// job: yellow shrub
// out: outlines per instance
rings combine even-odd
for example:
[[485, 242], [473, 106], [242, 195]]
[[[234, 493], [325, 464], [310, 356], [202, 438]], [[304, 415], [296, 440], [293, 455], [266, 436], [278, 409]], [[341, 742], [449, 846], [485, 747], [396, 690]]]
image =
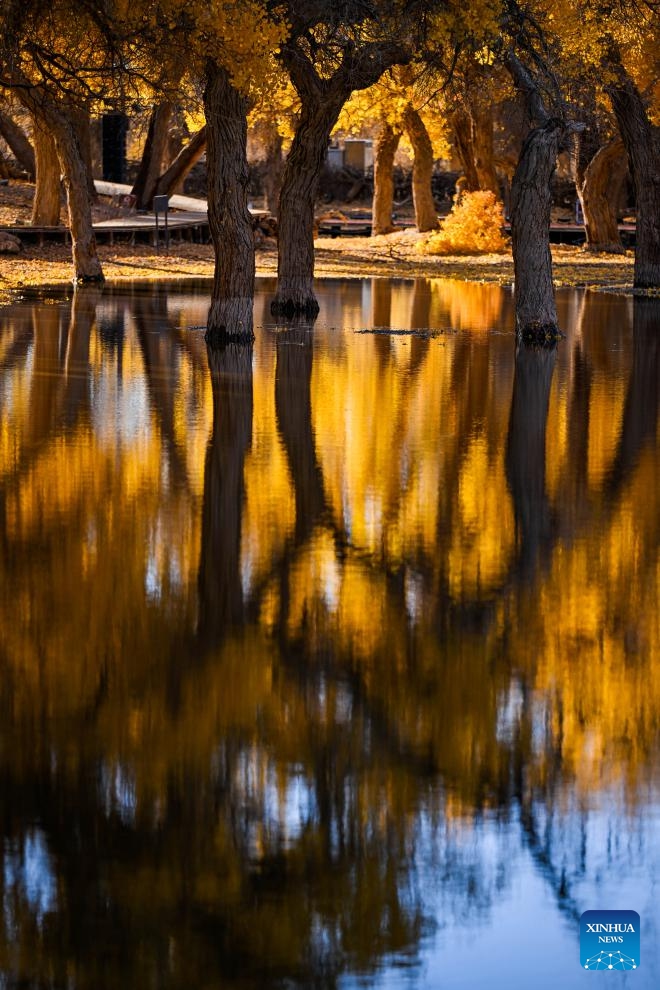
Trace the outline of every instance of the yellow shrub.
[[419, 243], [418, 250], [422, 253], [438, 255], [495, 253], [507, 250], [507, 241], [502, 233], [504, 218], [503, 208], [501, 203], [492, 192], [488, 191], [465, 192], [442, 223], [440, 230]]

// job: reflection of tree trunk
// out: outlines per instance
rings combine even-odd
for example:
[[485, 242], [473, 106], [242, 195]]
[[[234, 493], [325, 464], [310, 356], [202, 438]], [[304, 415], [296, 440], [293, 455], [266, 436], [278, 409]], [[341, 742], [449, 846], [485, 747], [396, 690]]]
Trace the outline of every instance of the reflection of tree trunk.
[[616, 83], [607, 87], [622, 138], [626, 148], [635, 189], [637, 205], [636, 238], [634, 281], [635, 287], [646, 288], [660, 286], [660, 127], [651, 122], [643, 99], [633, 82], [621, 65], [614, 62], [619, 78]]
[[50, 131], [37, 117], [33, 119], [33, 137], [36, 166], [36, 181], [31, 219], [32, 226], [57, 226], [60, 221], [60, 167], [55, 142]]
[[210, 343], [250, 342], [253, 338], [252, 322], [255, 264], [253, 229], [247, 203], [249, 173], [246, 153], [248, 101], [233, 85], [226, 69], [210, 60], [207, 64], [204, 100], [207, 128], [207, 152], [209, 220], [215, 255], [215, 273], [207, 329], [207, 338]]
[[91, 331], [96, 315], [96, 310], [102, 294], [102, 289], [97, 286], [83, 286], [76, 289], [72, 302], [71, 318], [67, 336], [67, 343], [64, 368], [65, 374], [64, 415], [66, 426], [73, 426], [89, 398], [89, 356]]
[[286, 329], [279, 330], [277, 337], [277, 361], [275, 383], [275, 397], [277, 424], [285, 449], [295, 492], [296, 512], [296, 541], [301, 544], [309, 535], [324, 510], [326, 502], [321, 468], [316, 453], [312, 422], [311, 397], [310, 393], [313, 355], [313, 335], [308, 326], [288, 324]]
[[199, 632], [203, 639], [218, 642], [244, 620], [244, 608], [240, 564], [241, 522], [244, 497], [244, 461], [251, 442], [253, 405], [252, 364], [252, 346], [230, 345], [224, 348], [208, 348], [208, 356], [214, 404], [213, 431], [206, 457], [202, 522], [202, 540], [199, 574]]
[[610, 475], [608, 486], [610, 496], [618, 492], [636, 465], [642, 448], [647, 443], [653, 443], [656, 437], [660, 391], [660, 300], [649, 298], [635, 298], [633, 314], [633, 364], [627, 392], [617, 454]]
[[394, 158], [400, 139], [400, 133], [394, 129], [389, 122], [383, 121], [380, 126], [375, 146], [374, 163], [374, 190], [372, 212], [372, 235], [387, 234], [393, 229], [392, 218], [394, 187], [393, 174]]
[[534, 575], [551, 534], [550, 508], [546, 488], [546, 428], [551, 381], [556, 360], [556, 348], [540, 349], [517, 345], [515, 372], [506, 454], [506, 475], [512, 498], [519, 544], [520, 561], [523, 577], [530, 578]]
[[576, 185], [584, 217], [588, 250], [622, 253], [623, 248], [616, 218], [608, 195], [612, 180], [613, 172], [625, 170], [624, 143], [617, 138], [598, 150], [586, 168], [581, 182], [579, 176]]
[[432, 181], [434, 160], [432, 144], [426, 127], [418, 111], [408, 104], [404, 112], [403, 119], [405, 128], [414, 152], [412, 184], [416, 226], [419, 231], [424, 232], [436, 229], [438, 225], [438, 218], [432, 191]]

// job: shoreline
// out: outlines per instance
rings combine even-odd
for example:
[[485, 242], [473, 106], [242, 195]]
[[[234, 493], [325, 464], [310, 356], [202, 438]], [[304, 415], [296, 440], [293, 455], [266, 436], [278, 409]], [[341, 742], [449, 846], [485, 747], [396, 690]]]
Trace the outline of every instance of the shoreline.
[[[480, 256], [432, 256], [419, 254], [416, 246], [421, 236], [412, 231], [374, 237], [322, 238], [316, 240], [315, 277], [320, 278], [350, 278], [371, 277], [406, 278], [442, 278], [508, 285], [513, 284], [513, 261], [510, 253]], [[98, 249], [107, 283], [171, 281], [214, 277], [213, 246], [183, 242], [172, 245], [171, 254], [157, 253], [148, 245], [124, 246], [101, 245]], [[632, 295], [633, 251], [622, 255], [590, 255], [581, 248], [552, 245], [555, 287], [585, 287]], [[16, 255], [3, 255], [0, 261], [0, 296], [10, 298], [26, 289], [41, 290], [72, 285], [71, 249], [60, 245], [47, 245], [39, 248], [31, 247]], [[256, 276], [277, 276], [277, 249], [273, 244], [256, 250]]]

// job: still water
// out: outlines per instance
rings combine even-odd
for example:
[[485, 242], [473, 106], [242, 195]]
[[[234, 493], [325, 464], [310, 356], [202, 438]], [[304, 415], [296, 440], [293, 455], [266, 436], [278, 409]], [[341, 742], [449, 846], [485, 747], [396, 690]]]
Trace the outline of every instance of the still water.
[[[257, 286], [254, 349], [207, 355], [202, 333], [208, 302], [207, 287], [110, 288], [16, 302], [0, 312], [0, 988], [468, 988], [648, 988], [660, 986], [660, 695], [658, 449], [660, 302], [569, 290], [557, 300], [566, 337], [556, 352], [514, 352], [512, 294], [501, 287], [437, 280], [375, 280], [322, 282], [317, 326], [274, 325], [267, 313], [272, 284]], [[586, 909], [633, 909], [641, 915], [641, 965], [636, 972], [593, 975], [579, 969], [578, 918]], [[359, 333], [374, 328], [433, 329], [433, 335]]]

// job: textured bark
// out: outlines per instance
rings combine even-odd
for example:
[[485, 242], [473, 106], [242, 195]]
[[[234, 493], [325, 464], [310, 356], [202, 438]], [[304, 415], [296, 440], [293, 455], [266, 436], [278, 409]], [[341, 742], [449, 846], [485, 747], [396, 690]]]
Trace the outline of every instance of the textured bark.
[[161, 175], [165, 154], [168, 144], [169, 128], [174, 108], [170, 101], [162, 101], [152, 111], [138, 174], [132, 189], [132, 193], [136, 198], [136, 204], [139, 209], [150, 209], [156, 192], [156, 186]]
[[60, 222], [60, 166], [55, 141], [49, 129], [36, 118], [33, 121], [33, 137], [36, 165], [36, 181], [31, 218], [31, 225], [36, 226], [57, 226]]
[[434, 164], [432, 144], [428, 132], [420, 115], [412, 106], [408, 105], [403, 115], [403, 123], [412, 146], [414, 155], [412, 184], [416, 226], [420, 232], [435, 230], [438, 225], [438, 217], [432, 191], [433, 164]]
[[231, 344], [220, 348], [209, 348], [208, 356], [213, 396], [213, 432], [206, 456], [202, 521], [202, 540], [198, 581], [199, 593], [199, 636], [207, 643], [218, 643], [243, 622], [245, 613], [240, 561], [242, 512], [245, 492], [244, 477], [245, 458], [251, 444], [253, 408], [252, 347]]
[[455, 149], [463, 170], [464, 177], [463, 190], [468, 192], [477, 191], [479, 187], [479, 178], [476, 167], [471, 118], [468, 112], [463, 108], [458, 108], [451, 116], [451, 122], [453, 133]]
[[506, 454], [506, 477], [512, 496], [519, 547], [519, 562], [523, 578], [532, 580], [544, 555], [544, 548], [548, 548], [552, 541], [552, 521], [546, 485], [546, 429], [551, 381], [556, 360], [556, 347], [541, 349], [518, 344], [516, 352], [515, 373]]
[[280, 199], [278, 257], [278, 281], [276, 295], [271, 307], [275, 314], [289, 315], [304, 313], [311, 317], [316, 316], [319, 308], [313, 289], [314, 265], [314, 210], [319, 178], [331, 131], [345, 102], [353, 91], [367, 88], [377, 81], [386, 69], [407, 59], [407, 53], [399, 44], [369, 43], [355, 47], [347, 47], [340, 65], [331, 77], [322, 79], [306, 52], [294, 39], [282, 46], [281, 59], [290, 75], [301, 102], [299, 121], [286, 164]]
[[99, 202], [94, 182], [92, 159], [92, 144], [90, 114], [86, 108], [72, 106], [67, 111], [72, 123], [75, 132], [78, 145], [85, 167], [88, 194], [92, 203]]
[[4, 139], [21, 167], [27, 172], [30, 177], [34, 178], [36, 174], [36, 162], [34, 149], [20, 126], [15, 123], [7, 114], [0, 113], [0, 136]]
[[79, 148], [76, 132], [69, 115], [61, 107], [40, 94], [35, 95], [26, 87], [21, 93], [21, 98], [27, 108], [54, 137], [66, 192], [74, 269], [74, 283], [102, 282], [104, 278], [94, 235], [90, 199], [88, 193], [87, 170]]
[[615, 139], [599, 149], [589, 163], [581, 179], [577, 179], [576, 186], [584, 217], [586, 234], [586, 246], [590, 251], [624, 252], [616, 217], [608, 195], [612, 180], [613, 173], [625, 167], [624, 145], [620, 139]]
[[660, 128], [650, 121], [643, 99], [633, 82], [622, 67], [618, 66], [618, 81], [607, 89], [627, 153], [636, 196], [637, 208], [634, 284], [636, 288], [656, 288], [660, 286]]
[[374, 189], [372, 211], [372, 235], [385, 234], [393, 230], [392, 218], [394, 191], [394, 181], [393, 177], [394, 159], [401, 135], [389, 122], [383, 121], [380, 126], [375, 146], [374, 167]]
[[274, 216], [278, 216], [280, 196], [284, 174], [283, 138], [278, 129], [275, 121], [260, 122], [258, 129], [258, 135], [263, 145], [265, 153], [265, 166], [263, 179], [265, 203], [265, 209]]
[[181, 150], [158, 180], [154, 195], [172, 195], [177, 186], [181, 183], [206, 151], [207, 143], [207, 136], [206, 125], [195, 133]]
[[248, 102], [235, 88], [226, 69], [210, 61], [207, 65], [204, 98], [207, 133], [207, 155], [209, 222], [215, 255], [215, 271], [211, 304], [207, 324], [207, 342], [215, 344], [252, 341], [253, 337], [253, 309], [255, 262], [252, 224], [247, 205], [249, 172], [246, 153]]
[[314, 318], [318, 313], [319, 307], [313, 289], [314, 267], [314, 208], [320, 175], [330, 134], [348, 94], [336, 87], [334, 92], [324, 99], [322, 94], [312, 89], [303, 96], [299, 122], [286, 163], [280, 197], [278, 237], [278, 280], [276, 296], [272, 304], [273, 313], [287, 315], [302, 313]]
[[557, 333], [557, 318], [552, 277], [552, 261], [549, 243], [549, 230], [552, 199], [550, 184], [555, 168], [559, 145], [564, 129], [562, 123], [554, 119], [532, 130], [524, 143], [513, 180], [511, 194], [511, 224], [514, 267], [517, 334], [525, 339], [536, 339], [541, 342]]

